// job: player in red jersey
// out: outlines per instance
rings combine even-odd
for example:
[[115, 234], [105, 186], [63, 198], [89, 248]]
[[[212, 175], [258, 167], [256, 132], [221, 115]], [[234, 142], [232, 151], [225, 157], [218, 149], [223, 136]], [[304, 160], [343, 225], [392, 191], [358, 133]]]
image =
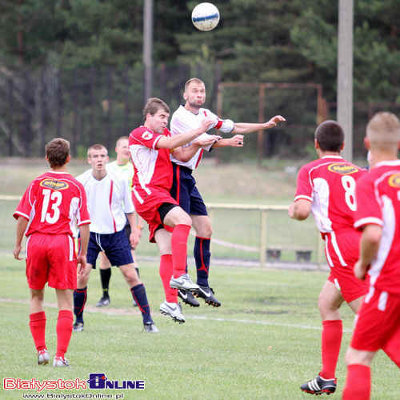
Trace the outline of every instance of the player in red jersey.
[[[46, 145], [46, 159], [50, 166], [51, 170], [33, 180], [25, 192], [13, 215], [17, 220], [17, 228], [14, 257], [19, 260], [24, 232], [27, 238], [26, 247], [26, 274], [31, 293], [30, 308], [30, 329], [38, 354], [38, 364], [48, 364], [49, 358], [45, 340], [46, 316], [43, 308], [44, 288], [46, 283], [56, 290], [59, 311], [56, 330], [57, 334], [57, 349], [52, 366], [61, 367], [69, 366], [65, 357], [72, 332], [73, 316], [72, 312], [73, 292], [77, 283], [77, 263], [83, 269], [86, 265], [86, 257], [89, 234], [89, 228], [90, 220], [87, 208], [85, 191], [81, 184], [72, 177], [66, 170], [66, 164], [70, 161], [69, 142], [60, 138], [55, 138]], [[75, 224], [79, 226], [81, 241], [80, 254], [76, 257], [72, 229]]]
[[336, 389], [335, 371], [340, 350], [342, 335], [342, 323], [339, 311], [340, 307], [345, 300], [356, 314], [367, 290], [366, 284], [356, 279], [353, 274], [353, 267], [358, 258], [359, 251], [358, 246], [360, 235], [353, 227], [353, 218], [356, 207], [355, 194], [356, 182], [365, 172], [360, 168], [344, 159], [339, 155], [344, 145], [344, 132], [338, 123], [334, 121], [325, 121], [317, 127], [315, 134], [315, 147], [319, 158], [303, 166], [299, 171], [295, 198], [289, 209], [289, 217], [299, 220], [305, 220], [312, 212], [325, 244], [325, 252], [327, 261], [331, 269], [330, 274], [320, 293], [318, 304], [322, 320], [322, 368], [317, 377], [302, 385], [301, 390], [312, 394], [333, 393]]
[[377, 351], [382, 348], [400, 368], [400, 201], [400, 161], [397, 156], [400, 143], [400, 121], [394, 114], [387, 112], [379, 112], [371, 119], [367, 126], [365, 144], [370, 151], [370, 172], [358, 182], [356, 191], [357, 207], [354, 226], [362, 231], [360, 246], [360, 258], [355, 265], [354, 274], [363, 281], [369, 275], [369, 291], [364, 300], [358, 314], [352, 340], [346, 356], [347, 366], [347, 379], [343, 394], [343, 400], [370, 400], [371, 382], [370, 365]]
[[[135, 171], [133, 179], [133, 200], [136, 211], [149, 225], [150, 241], [157, 243], [161, 255], [160, 266], [160, 273], [166, 297], [166, 301], [161, 304], [160, 309], [161, 313], [168, 315], [174, 320], [181, 323], [185, 321], [180, 306], [177, 301], [177, 289], [195, 290], [199, 287], [192, 282], [186, 271], [187, 241], [191, 225], [191, 218], [178, 204], [172, 197], [170, 193], [173, 178], [170, 157], [171, 151], [191, 141], [206, 131], [213, 121], [211, 118], [206, 118], [197, 129], [172, 137], [167, 129], [169, 114], [169, 107], [161, 100], [157, 98], [150, 98], [145, 105], [143, 112], [145, 120], [144, 125], [135, 129], [130, 133], [129, 144]], [[211, 135], [208, 139], [198, 142], [200, 146], [215, 142], [220, 137]]]

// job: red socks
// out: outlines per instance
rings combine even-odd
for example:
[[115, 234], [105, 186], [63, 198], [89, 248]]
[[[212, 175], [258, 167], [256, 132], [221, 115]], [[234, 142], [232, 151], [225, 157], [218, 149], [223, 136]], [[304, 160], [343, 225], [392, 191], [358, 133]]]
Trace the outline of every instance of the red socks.
[[370, 400], [371, 382], [371, 371], [369, 366], [358, 364], [353, 364], [347, 366], [347, 377], [342, 399], [343, 400]]
[[321, 347], [322, 363], [322, 369], [319, 375], [325, 379], [331, 379], [335, 378], [335, 373], [341, 345], [342, 335], [342, 320], [327, 320], [322, 322], [323, 327], [322, 332], [322, 343]]
[[39, 351], [46, 348], [45, 338], [46, 322], [46, 316], [44, 311], [39, 312], [30, 314], [30, 320], [29, 324], [31, 332], [37, 351]]
[[187, 257], [187, 242], [191, 226], [182, 224], [179, 224], [174, 227], [172, 234], [171, 241], [172, 256], [173, 270], [173, 277], [177, 278], [186, 273]]
[[73, 315], [72, 311], [68, 310], [60, 310], [58, 314], [57, 327], [56, 325], [57, 339], [57, 347], [56, 356], [63, 357], [67, 350], [70, 340], [72, 334], [73, 322]]
[[178, 302], [177, 289], [170, 288], [170, 280], [172, 276], [173, 270], [172, 255], [168, 254], [161, 256], [160, 261], [160, 266], [159, 271], [161, 279], [163, 284], [166, 300], [167, 302], [176, 303]]

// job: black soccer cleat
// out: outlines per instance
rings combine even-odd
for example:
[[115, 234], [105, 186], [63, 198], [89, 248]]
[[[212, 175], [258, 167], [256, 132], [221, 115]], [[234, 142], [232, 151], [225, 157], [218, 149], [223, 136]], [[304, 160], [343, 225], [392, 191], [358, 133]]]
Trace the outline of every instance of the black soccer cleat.
[[337, 384], [336, 382], [336, 378], [332, 379], [325, 379], [317, 375], [317, 377], [301, 385], [300, 389], [305, 392], [308, 393], [317, 395], [326, 394], [328, 395], [335, 392]]
[[76, 332], [80, 332], [84, 330], [84, 323], [82, 322], [75, 322], [73, 325], [73, 331]]
[[178, 291], [178, 295], [183, 301], [185, 303], [193, 307], [199, 307], [200, 305], [200, 304], [193, 295], [190, 291], [179, 289]]
[[215, 298], [213, 289], [209, 287], [203, 286], [199, 286], [198, 290], [193, 293], [197, 297], [203, 298], [207, 304], [216, 307], [220, 307], [222, 303]]
[[109, 305], [110, 303], [110, 297], [108, 296], [103, 296], [103, 298], [102, 296], [98, 302], [97, 301], [96, 307], [104, 307]]

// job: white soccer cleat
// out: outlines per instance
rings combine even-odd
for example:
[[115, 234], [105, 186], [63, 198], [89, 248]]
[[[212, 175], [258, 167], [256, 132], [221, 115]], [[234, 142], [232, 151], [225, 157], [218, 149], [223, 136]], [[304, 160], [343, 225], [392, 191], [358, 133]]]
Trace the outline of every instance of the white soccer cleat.
[[47, 349], [43, 349], [38, 351], [38, 365], [45, 365], [49, 363], [49, 358], [50, 360], [49, 354]]
[[170, 316], [174, 321], [179, 323], [183, 323], [185, 322], [185, 318], [183, 314], [182, 313], [181, 305], [178, 303], [171, 303], [164, 301], [160, 306], [160, 310], [161, 314]]
[[53, 367], [69, 367], [69, 362], [64, 357], [56, 356], [55, 355], [53, 362]]
[[176, 289], [186, 290], [195, 291], [199, 289], [199, 286], [193, 282], [190, 278], [188, 274], [184, 274], [177, 278], [171, 277], [170, 283], [170, 287]]

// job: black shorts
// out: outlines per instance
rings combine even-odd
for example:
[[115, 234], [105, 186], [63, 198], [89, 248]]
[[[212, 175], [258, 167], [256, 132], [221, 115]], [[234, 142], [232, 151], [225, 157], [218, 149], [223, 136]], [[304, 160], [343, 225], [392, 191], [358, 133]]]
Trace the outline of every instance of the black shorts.
[[172, 163], [173, 167], [173, 184], [171, 190], [171, 195], [179, 204], [182, 209], [191, 215], [208, 215], [207, 210], [201, 195], [196, 186], [196, 182], [192, 174], [192, 169]]

